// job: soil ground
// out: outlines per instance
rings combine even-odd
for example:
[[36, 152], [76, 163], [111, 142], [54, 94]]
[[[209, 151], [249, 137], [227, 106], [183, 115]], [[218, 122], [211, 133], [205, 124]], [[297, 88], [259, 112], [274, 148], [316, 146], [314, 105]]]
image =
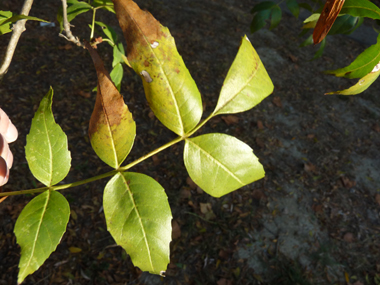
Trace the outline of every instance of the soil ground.
[[[265, 178], [219, 199], [207, 195], [188, 179], [182, 160], [182, 145], [177, 145], [136, 166], [133, 170], [153, 176], [166, 190], [174, 219], [174, 236], [171, 245], [171, 261], [165, 279], [139, 271], [121, 248], [116, 246], [106, 227], [102, 210], [102, 193], [106, 180], [62, 192], [70, 202], [71, 216], [67, 231], [57, 249], [39, 270], [25, 280], [25, 284], [330, 284], [378, 284], [380, 273], [380, 174], [380, 124], [379, 81], [363, 94], [355, 96], [323, 96], [326, 92], [345, 89], [357, 82], [325, 75], [322, 71], [346, 66], [368, 46], [344, 36], [329, 37], [324, 55], [319, 60], [311, 61], [317, 47], [299, 48], [304, 38], [298, 37], [302, 24], [300, 20], [284, 13], [280, 26], [273, 30], [263, 29], [253, 35], [248, 31], [252, 17], [249, 11], [256, 2], [245, 0], [197, 0], [157, 1], [136, 1], [141, 7], [150, 11], [161, 23], [169, 28], [176, 41], [177, 47], [199, 88], [205, 103], [205, 115], [213, 110], [225, 76], [236, 54], [242, 36], [247, 34], [260, 56], [275, 86], [274, 93], [249, 112], [214, 119], [202, 129], [202, 133], [219, 132], [235, 136], [252, 147], [266, 170]], [[88, 52], [58, 37], [59, 28], [41, 27], [39, 23], [28, 21], [26, 31], [22, 36], [10, 69], [0, 86], [0, 105], [9, 115], [20, 132], [19, 140], [11, 146], [15, 159], [10, 181], [2, 191], [22, 190], [41, 186], [31, 175], [26, 162], [24, 148], [32, 117], [41, 99], [52, 85], [55, 91], [53, 109], [57, 121], [68, 136], [69, 146], [73, 158], [71, 171], [64, 183], [81, 180], [110, 170], [96, 156], [89, 143], [87, 129], [95, 98], [96, 75]], [[126, 67], [121, 91], [137, 123], [137, 138], [129, 162], [176, 137], [155, 119], [147, 105], [139, 77]], [[13, 233], [14, 224], [23, 207], [31, 200], [31, 196], [17, 196], [6, 199], [0, 206], [0, 284], [16, 284], [20, 251]], [[55, 22], [60, 1], [35, 1], [31, 15]], [[73, 21], [73, 34], [88, 39], [91, 14], [83, 14]], [[97, 50], [110, 69], [112, 60], [112, 49], [105, 43]], [[0, 5], [1, 10], [19, 11], [23, 1], [3, 0]], [[98, 18], [120, 31], [115, 16], [101, 11]], [[1, 36], [0, 55], [4, 53], [10, 35]]]

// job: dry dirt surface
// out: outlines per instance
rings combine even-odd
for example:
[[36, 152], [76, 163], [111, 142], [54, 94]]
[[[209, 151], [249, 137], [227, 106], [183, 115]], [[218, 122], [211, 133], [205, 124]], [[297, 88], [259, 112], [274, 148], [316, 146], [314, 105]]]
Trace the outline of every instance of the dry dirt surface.
[[[37, 272], [27, 278], [24, 284], [319, 284], [375, 284], [380, 272], [380, 174], [380, 122], [379, 82], [375, 82], [369, 90], [358, 96], [324, 96], [325, 92], [345, 89], [357, 82], [325, 75], [321, 71], [347, 66], [366, 46], [343, 35], [329, 38], [324, 55], [318, 60], [310, 61], [318, 47], [298, 48], [303, 39], [298, 37], [302, 21], [284, 13], [280, 27], [273, 30], [263, 29], [253, 35], [249, 33], [250, 9], [257, 2], [245, 0], [149, 0], [136, 2], [149, 11], [174, 35], [179, 50], [202, 94], [206, 116], [214, 107], [225, 76], [237, 52], [241, 38], [247, 34], [260, 56], [275, 86], [274, 93], [253, 109], [245, 113], [215, 118], [202, 129], [202, 133], [219, 132], [235, 136], [251, 146], [266, 170], [265, 178], [219, 199], [209, 196], [189, 180], [182, 162], [182, 145], [177, 145], [157, 155], [131, 170], [151, 175], [166, 189], [173, 215], [173, 240], [171, 244], [171, 261], [165, 278], [143, 273], [133, 266], [127, 254], [116, 245], [106, 229], [102, 207], [102, 191], [107, 180], [89, 184], [62, 192], [70, 203], [71, 215], [67, 230], [57, 249]], [[81, 180], [110, 170], [97, 158], [90, 145], [87, 134], [89, 120], [95, 99], [96, 74], [87, 51], [77, 47], [59, 37], [56, 16], [60, 1], [35, 1], [31, 15], [55, 22], [57, 27], [42, 27], [36, 22], [27, 22], [27, 30], [22, 36], [10, 69], [0, 86], [0, 105], [19, 129], [20, 137], [11, 147], [15, 158], [10, 180], [2, 191], [22, 190], [41, 186], [31, 175], [26, 162], [24, 148], [34, 112], [51, 85], [55, 91], [53, 109], [57, 121], [67, 134], [73, 159], [70, 173], [64, 183]], [[124, 67], [125, 75], [122, 84], [122, 93], [137, 122], [137, 138], [128, 163], [176, 137], [154, 118], [147, 105], [140, 80], [128, 67]], [[6, 199], [0, 206], [0, 284], [16, 284], [20, 251], [13, 233], [15, 221], [32, 196], [19, 196]], [[74, 20], [73, 34], [88, 39], [91, 14], [85, 14]], [[19, 12], [22, 0], [1, 0], [0, 9]], [[97, 49], [109, 69], [112, 61], [112, 51], [106, 43]], [[115, 15], [102, 11], [98, 18], [119, 30]], [[0, 55], [4, 53], [10, 35], [1, 36]]]

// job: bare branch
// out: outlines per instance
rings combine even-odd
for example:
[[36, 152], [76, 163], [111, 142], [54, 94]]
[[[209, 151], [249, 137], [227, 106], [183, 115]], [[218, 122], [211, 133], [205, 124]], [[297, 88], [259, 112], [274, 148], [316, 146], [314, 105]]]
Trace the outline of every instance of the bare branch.
[[[11, 38], [8, 44], [8, 45], [4, 59], [1, 67], [0, 68], [0, 81], [3, 77], [7, 72], [11, 62], [18, 42], [21, 35], [25, 30], [25, 24], [27, 20], [23, 19], [18, 21], [13, 26], [13, 30]], [[23, 15], [27, 16], [29, 13], [33, 3], [33, 0], [25, 0], [21, 11], [21, 15]]]
[[67, 2], [66, 0], [62, 0], [63, 14], [63, 25], [66, 36], [62, 34], [59, 34], [59, 36], [65, 38], [65, 39], [74, 43], [79, 46], [81, 46], [84, 48], [83, 44], [80, 42], [79, 38], [74, 36], [71, 31], [70, 28], [70, 24], [67, 17]]

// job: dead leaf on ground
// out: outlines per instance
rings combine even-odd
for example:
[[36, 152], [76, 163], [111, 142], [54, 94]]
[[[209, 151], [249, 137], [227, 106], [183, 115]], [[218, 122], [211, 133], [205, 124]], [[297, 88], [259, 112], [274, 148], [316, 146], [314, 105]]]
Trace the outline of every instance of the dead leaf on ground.
[[258, 129], [263, 130], [264, 128], [264, 126], [261, 120], [259, 120], [258, 122], [257, 120], [257, 125]]
[[231, 285], [233, 284], [231, 280], [228, 280], [224, 278], [221, 278], [223, 279], [219, 279], [217, 282], [217, 285]]
[[181, 237], [181, 231], [180, 226], [176, 220], [172, 220], [172, 239], [176, 239], [180, 237]]
[[239, 121], [239, 117], [232, 115], [226, 115], [228, 116], [223, 116], [221, 117], [224, 122], [229, 126], [230, 125], [237, 124]]
[[192, 190], [195, 190], [197, 188], [197, 184], [189, 177], [187, 177], [186, 182]]
[[260, 148], [264, 148], [265, 146], [265, 145], [264, 141], [260, 138], [256, 138], [256, 142], [257, 144]]
[[90, 92], [86, 92], [82, 90], [81, 89], [78, 93], [78, 95], [84, 98], [90, 98], [91, 97], [91, 93]]
[[380, 194], [376, 194], [375, 198], [376, 202], [380, 205]]
[[209, 203], [200, 203], [200, 210], [203, 215], [204, 213], [205, 218], [209, 220], [210, 219], [212, 219], [216, 217], [212, 210], [212, 205]]
[[153, 155], [152, 157], [153, 163], [154, 166], [158, 166], [160, 164], [160, 160], [157, 155]]
[[356, 181], [353, 181], [348, 178], [343, 176], [342, 178], [341, 176], [341, 180], [345, 188], [349, 189], [355, 186], [356, 185]]
[[304, 169], [306, 172], [310, 172], [315, 173], [317, 171], [316, 166], [309, 162], [308, 162], [304, 164]]
[[272, 99], [273, 104], [280, 108], [282, 108], [282, 104], [281, 99], [279, 96], [274, 96], [273, 101]]
[[349, 232], [345, 234], [343, 238], [343, 240], [347, 242], [348, 243], [352, 243], [354, 240], [354, 234]]
[[380, 131], [380, 126], [378, 124], [374, 124], [372, 128], [375, 132], [379, 133]]

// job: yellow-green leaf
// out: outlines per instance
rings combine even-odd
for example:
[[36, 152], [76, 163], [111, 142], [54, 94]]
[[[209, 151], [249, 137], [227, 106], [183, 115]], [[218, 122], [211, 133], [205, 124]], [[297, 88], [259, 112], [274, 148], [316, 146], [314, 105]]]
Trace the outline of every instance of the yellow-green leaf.
[[168, 29], [160, 24], [149, 12], [143, 11], [132, 0], [113, 0], [117, 17], [127, 43], [127, 58], [133, 69], [141, 76], [147, 100], [152, 110], [158, 119], [168, 128], [177, 134], [182, 136], [197, 125], [202, 115], [202, 106], [201, 97], [198, 89], [176, 48], [175, 42]]
[[171, 237], [171, 223], [172, 217], [167, 197], [163, 188], [152, 178], [143, 174], [130, 172], [126, 173], [118, 173], [108, 182], [105, 188], [103, 202], [104, 211], [108, 229], [118, 245], [122, 246], [130, 256], [134, 265], [139, 267], [142, 271], [148, 271], [155, 274], [162, 274], [166, 269], [169, 262], [170, 245]]
[[378, 63], [371, 72], [359, 80], [358, 83], [349, 88], [344, 90], [327, 93], [325, 95], [339, 94], [342, 95], [356, 95], [363, 92], [367, 89], [368, 89], [371, 84], [379, 77], [380, 73], [380, 63]]
[[257, 53], [247, 37], [245, 35], [242, 40], [238, 53], [225, 79], [214, 114], [236, 113], [245, 111], [252, 108], [273, 92], [274, 86]]
[[220, 197], [239, 188], [264, 177], [265, 173], [263, 167], [260, 163], [250, 147], [246, 144], [234, 137], [223, 134], [213, 133], [200, 136], [186, 140], [184, 152], [184, 160], [186, 168], [192, 180], [206, 192], [215, 197]]
[[39, 195], [29, 202], [22, 211], [16, 222], [14, 231], [17, 239], [17, 243], [21, 246], [21, 256], [19, 264], [20, 270], [18, 276], [18, 282], [19, 284], [30, 274], [36, 271], [45, 261], [56, 248], [60, 241], [66, 229], [70, 214], [69, 204], [63, 195], [55, 191], [46, 191]]

